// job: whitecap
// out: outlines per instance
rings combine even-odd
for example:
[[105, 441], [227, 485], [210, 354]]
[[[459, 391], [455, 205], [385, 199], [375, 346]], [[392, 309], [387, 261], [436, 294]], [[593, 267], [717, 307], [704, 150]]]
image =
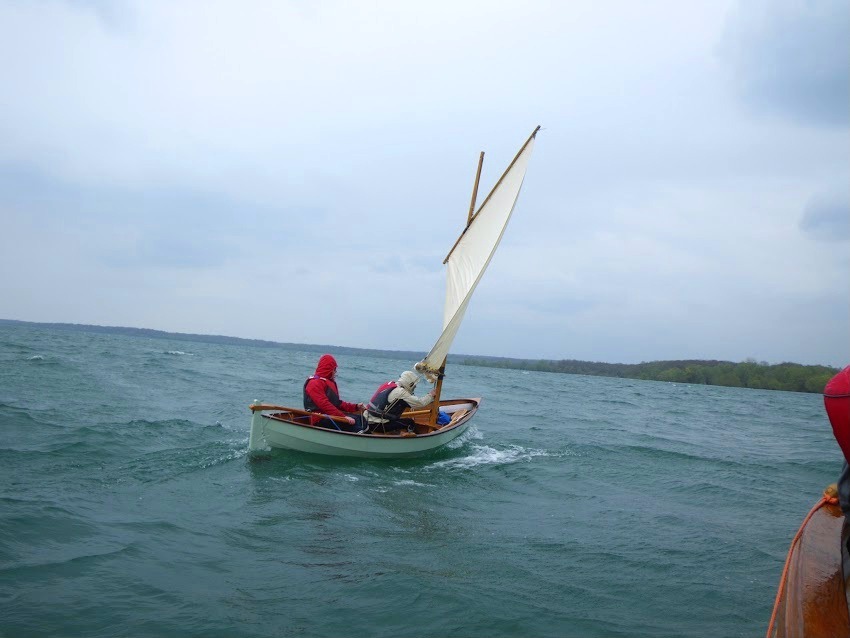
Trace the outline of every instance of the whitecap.
[[171, 351], [166, 351], [165, 354], [179, 356], [193, 356], [193, 354], [177, 350], [169, 350]]
[[247, 456], [249, 452], [247, 449], [237, 449], [223, 455], [200, 463], [200, 467], [205, 469], [211, 467]]
[[248, 458], [265, 458], [268, 454], [268, 453], [272, 452], [272, 448], [266, 443], [265, 446], [256, 448], [252, 450], [248, 450]]
[[464, 433], [455, 439], [446, 444], [446, 449], [456, 449], [461, 447], [471, 440], [480, 440], [484, 438], [482, 433], [481, 433], [474, 424]]
[[536, 457], [545, 456], [550, 456], [549, 451], [530, 449], [514, 445], [507, 449], [500, 450], [487, 446], [475, 446], [472, 454], [464, 457], [435, 462], [428, 467], [433, 468], [450, 468], [469, 469], [482, 465], [505, 465], [529, 460]]
[[408, 479], [403, 479], [394, 482], [394, 485], [399, 486], [405, 486], [426, 487], [430, 487], [431, 485], [423, 483]]
[[39, 361], [44, 360], [44, 356], [40, 355], [33, 355], [26, 360], [31, 361]]

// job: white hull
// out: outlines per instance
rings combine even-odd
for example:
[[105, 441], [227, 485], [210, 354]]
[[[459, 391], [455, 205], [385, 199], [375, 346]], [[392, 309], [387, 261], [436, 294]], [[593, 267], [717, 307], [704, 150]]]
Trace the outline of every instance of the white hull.
[[470, 421], [478, 406], [479, 398], [441, 403], [441, 409], [450, 413], [464, 408], [469, 411], [455, 423], [430, 433], [407, 437], [395, 435], [367, 434], [357, 434], [316, 427], [275, 417], [273, 411], [256, 410], [253, 414], [249, 444], [249, 452], [255, 453], [274, 448], [280, 448], [325, 455], [366, 458], [401, 458], [422, 456], [454, 440], [468, 429]]

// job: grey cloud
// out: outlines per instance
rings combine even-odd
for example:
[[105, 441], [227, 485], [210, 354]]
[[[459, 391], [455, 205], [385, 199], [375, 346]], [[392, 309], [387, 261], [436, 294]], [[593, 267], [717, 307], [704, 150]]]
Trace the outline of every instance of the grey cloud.
[[816, 2], [801, 0], [741, 0], [730, 16], [720, 48], [721, 57], [729, 63], [739, 95], [750, 107], [759, 112], [777, 114], [801, 123], [825, 126], [846, 126], [850, 121], [850, 61], [847, 44], [850, 39], [850, 4], [844, 0], [823, 0]]
[[[456, 352], [618, 361], [701, 356], [708, 358], [831, 361], [847, 350], [847, 250], [828, 250], [808, 237], [836, 235], [821, 204], [800, 224], [805, 198], [847, 177], [850, 130], [827, 127], [842, 84], [845, 50], [828, 46], [843, 30], [841, 5], [813, 3], [808, 20], [802, 4], [747, 0], [729, 23], [724, 54], [750, 105], [781, 116], [757, 120], [746, 115], [714, 56], [732, 1], [712, 2], [603, 3], [579, 0], [567, 3], [507, 4], [494, 13], [486, 3], [438, 1], [425, 7], [380, 0], [367, 10], [355, 3], [237, 3], [50, 0], [12, 4], [0, 2], [0, 55], [17, 63], [0, 67], [0, 81], [7, 89], [0, 135], [0, 317], [124, 325], [318, 343], [425, 350], [440, 327], [444, 257], [463, 228], [479, 150], [487, 152], [478, 195], [481, 201], [535, 124], [544, 124], [517, 210], [459, 336]], [[405, 331], [396, 330], [399, 315], [374, 305], [373, 298], [401, 283]], [[826, 69], [840, 80], [803, 90], [811, 60], [835, 63]], [[262, 312], [244, 312], [256, 304], [256, 291], [264, 291]], [[752, 291], [774, 291], [774, 302]], [[822, 300], [838, 298], [834, 313]], [[441, 47], [421, 47], [438, 36]]]
[[129, 3], [123, 2], [104, 0], [65, 0], [68, 5], [77, 10], [85, 12], [89, 12], [98, 18], [106, 28], [121, 32], [128, 30], [132, 25], [135, 17]]
[[182, 187], [139, 190], [120, 187], [73, 184], [22, 165], [0, 164], [0, 209], [34, 220], [43, 227], [74, 229], [90, 237], [101, 237], [88, 248], [90, 255], [105, 266], [125, 269], [143, 267], [207, 268], [221, 266], [228, 258], [242, 256], [259, 239], [304, 244], [313, 238], [312, 228], [303, 228], [300, 219], [321, 217], [321, 211], [286, 205], [272, 206], [237, 200], [214, 193], [203, 193]]
[[122, 243], [107, 243], [100, 250], [100, 260], [105, 265], [120, 268], [154, 267], [195, 268], [209, 268], [223, 265], [228, 257], [233, 254], [233, 247], [222, 241], [206, 239], [202, 240], [190, 233], [180, 232], [175, 234], [165, 233], [152, 233], [133, 243], [130, 250]]
[[812, 198], [804, 210], [800, 223], [800, 229], [813, 239], [824, 241], [850, 241], [850, 193], [833, 193], [819, 195]]
[[391, 274], [401, 272], [401, 261], [394, 255], [391, 257], [385, 257], [373, 258], [368, 265], [371, 271], [382, 274]]

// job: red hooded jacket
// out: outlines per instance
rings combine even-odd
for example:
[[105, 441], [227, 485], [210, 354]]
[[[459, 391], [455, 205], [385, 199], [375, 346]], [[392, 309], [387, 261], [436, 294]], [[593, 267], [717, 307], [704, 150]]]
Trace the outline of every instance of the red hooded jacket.
[[[343, 401], [339, 398], [339, 391], [334, 377], [338, 366], [333, 356], [326, 354], [320, 357], [315, 374], [306, 381], [304, 388], [304, 395], [305, 409], [312, 408], [308, 404], [308, 398], [314, 405], [318, 412], [334, 416], [346, 417], [346, 412], [357, 412], [358, 408], [356, 404]], [[312, 416], [310, 422], [314, 424], [320, 421], [320, 417]]]

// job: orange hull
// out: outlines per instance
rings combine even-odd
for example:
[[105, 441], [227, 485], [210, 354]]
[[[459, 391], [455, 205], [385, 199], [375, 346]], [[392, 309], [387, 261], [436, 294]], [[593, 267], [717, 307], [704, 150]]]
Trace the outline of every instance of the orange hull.
[[835, 638], [850, 637], [850, 624], [841, 557], [841, 533], [844, 518], [838, 505], [826, 504], [815, 512], [804, 526], [797, 545], [793, 548], [787, 566], [787, 576], [779, 598], [772, 632], [768, 633], [768, 638]]

